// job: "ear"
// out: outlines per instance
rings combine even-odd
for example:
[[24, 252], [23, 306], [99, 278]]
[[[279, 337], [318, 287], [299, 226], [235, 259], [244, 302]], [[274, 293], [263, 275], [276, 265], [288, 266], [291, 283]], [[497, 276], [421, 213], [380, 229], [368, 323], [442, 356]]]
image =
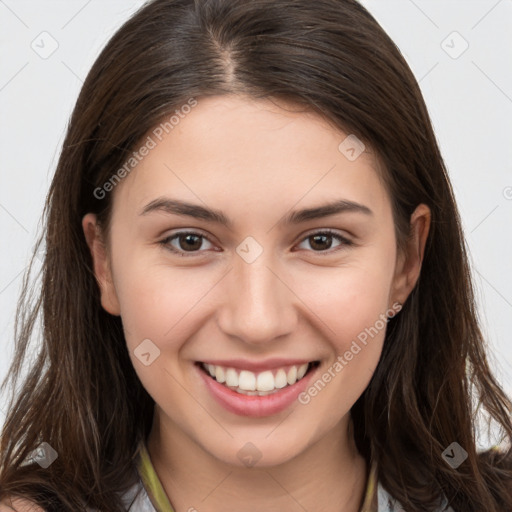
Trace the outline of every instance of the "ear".
[[411, 216], [409, 236], [406, 242], [405, 248], [397, 254], [397, 259], [391, 297], [391, 303], [397, 302], [404, 304], [419, 279], [427, 238], [430, 229], [431, 213], [429, 207], [424, 204], [419, 204]]
[[112, 315], [120, 315], [120, 308], [113, 281], [108, 254], [99, 225], [97, 223], [97, 219], [95, 214], [89, 213], [82, 218], [82, 226], [88, 247], [89, 247], [93, 261], [94, 273], [100, 289], [101, 295], [101, 303], [103, 308]]

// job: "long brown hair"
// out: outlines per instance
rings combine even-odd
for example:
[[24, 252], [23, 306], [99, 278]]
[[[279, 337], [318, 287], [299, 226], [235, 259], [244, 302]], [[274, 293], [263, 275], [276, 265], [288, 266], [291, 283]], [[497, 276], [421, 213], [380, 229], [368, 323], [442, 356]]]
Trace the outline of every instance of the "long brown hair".
[[[25, 361], [29, 362], [28, 373], [10, 404], [1, 439], [0, 498], [16, 495], [28, 497], [48, 510], [76, 512], [86, 506], [114, 512], [125, 510], [118, 496], [133, 482], [134, 459], [138, 444], [150, 432], [154, 403], [138, 379], [126, 349], [121, 320], [103, 310], [80, 220], [87, 212], [95, 212], [107, 234], [113, 196], [97, 192], [123, 165], [146, 134], [192, 98], [238, 93], [257, 98], [283, 98], [319, 113], [335, 126], [360, 138], [377, 153], [383, 165], [382, 173], [390, 192], [399, 247], [407, 237], [410, 214], [420, 202], [431, 207], [432, 222], [419, 281], [399, 314], [389, 321], [382, 356], [371, 382], [352, 409], [357, 446], [368, 462], [377, 461], [380, 483], [409, 511], [432, 510], [441, 494], [457, 512], [512, 511], [512, 405], [490, 371], [479, 326], [461, 224], [447, 173], [418, 84], [397, 47], [364, 7], [352, 0], [156, 0], [143, 6], [111, 39], [89, 72], [74, 109], [44, 210], [46, 253], [44, 259], [40, 293], [30, 289], [32, 271], [27, 272], [16, 316], [15, 357], [7, 379], [15, 388]], [[476, 449], [475, 428], [477, 410], [484, 411], [501, 432], [505, 449], [478, 454]], [[57, 451], [57, 458], [46, 470], [37, 464], [21, 464], [44, 441]], [[443, 459], [442, 452], [455, 441], [466, 450], [469, 457], [455, 470]], [[40, 345], [30, 348], [38, 320], [42, 324]]]

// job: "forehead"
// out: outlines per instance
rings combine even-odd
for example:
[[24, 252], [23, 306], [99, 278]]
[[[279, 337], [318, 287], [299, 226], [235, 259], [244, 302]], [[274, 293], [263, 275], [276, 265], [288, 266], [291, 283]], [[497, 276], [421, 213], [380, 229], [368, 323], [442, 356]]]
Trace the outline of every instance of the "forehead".
[[377, 210], [385, 207], [386, 195], [377, 170], [377, 160], [368, 148], [355, 159], [347, 157], [346, 148], [352, 144], [352, 135], [335, 128], [318, 114], [292, 104], [237, 96], [215, 96], [197, 99], [197, 104], [179, 117], [175, 116], [173, 124], [167, 123], [169, 117], [149, 132], [143, 143], [150, 141], [152, 147], [115, 190], [115, 202], [140, 211], [143, 206], [158, 195], [168, 194], [192, 201], [214, 201], [235, 209], [237, 204], [254, 209], [275, 208], [299, 202], [307, 203], [344, 198], [360, 202], [371, 202]]

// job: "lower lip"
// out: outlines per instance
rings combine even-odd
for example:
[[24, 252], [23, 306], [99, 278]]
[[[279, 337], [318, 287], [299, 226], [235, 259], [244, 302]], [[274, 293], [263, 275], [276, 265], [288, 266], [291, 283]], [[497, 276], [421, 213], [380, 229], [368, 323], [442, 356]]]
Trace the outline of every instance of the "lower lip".
[[316, 371], [317, 367], [309, 371], [304, 377], [294, 384], [281, 389], [281, 390], [266, 396], [251, 396], [238, 393], [219, 383], [214, 379], [207, 375], [204, 370], [197, 365], [197, 369], [211, 394], [217, 402], [229, 411], [238, 415], [252, 417], [264, 417], [279, 413], [291, 405], [297, 398], [300, 393], [304, 391], [312, 377]]

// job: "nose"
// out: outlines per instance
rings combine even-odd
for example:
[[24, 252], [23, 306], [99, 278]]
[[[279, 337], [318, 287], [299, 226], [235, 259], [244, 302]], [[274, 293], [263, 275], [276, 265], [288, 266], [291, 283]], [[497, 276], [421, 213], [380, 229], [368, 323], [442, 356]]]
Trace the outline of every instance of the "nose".
[[218, 310], [218, 324], [223, 333], [228, 336], [237, 338], [248, 344], [255, 345], [267, 344], [278, 338], [288, 335], [293, 332], [297, 323], [297, 309], [295, 305], [296, 298], [289, 286], [283, 271], [278, 269], [265, 252], [254, 262], [248, 263], [235, 255], [233, 268], [226, 277], [225, 288], [223, 292], [225, 300]]

